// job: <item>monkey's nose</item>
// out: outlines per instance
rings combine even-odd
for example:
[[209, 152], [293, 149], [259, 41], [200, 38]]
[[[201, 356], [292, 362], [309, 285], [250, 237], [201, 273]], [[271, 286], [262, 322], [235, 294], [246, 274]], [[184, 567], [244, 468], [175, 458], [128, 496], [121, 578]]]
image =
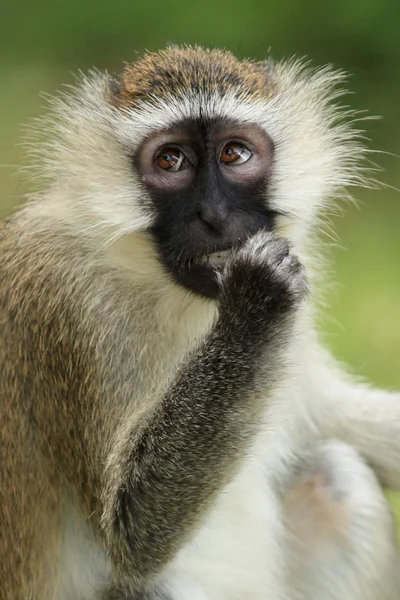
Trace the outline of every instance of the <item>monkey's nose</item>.
[[206, 203], [201, 206], [198, 215], [199, 220], [204, 223], [216, 233], [222, 233], [228, 216], [229, 216], [229, 210], [227, 206], [223, 203]]

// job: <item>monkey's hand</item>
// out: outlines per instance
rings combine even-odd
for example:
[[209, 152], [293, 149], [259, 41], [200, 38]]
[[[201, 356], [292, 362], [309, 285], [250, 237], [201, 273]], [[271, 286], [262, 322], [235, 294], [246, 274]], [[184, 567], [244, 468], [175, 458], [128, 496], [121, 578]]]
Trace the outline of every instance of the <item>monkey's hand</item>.
[[308, 284], [305, 271], [298, 258], [293, 254], [291, 245], [287, 240], [267, 232], [261, 232], [251, 238], [238, 250], [219, 276], [220, 288], [221, 320], [229, 319], [231, 327], [251, 327], [251, 338], [257, 337], [257, 330], [263, 335], [266, 329], [276, 326], [281, 317], [286, 317], [294, 312], [308, 292]]

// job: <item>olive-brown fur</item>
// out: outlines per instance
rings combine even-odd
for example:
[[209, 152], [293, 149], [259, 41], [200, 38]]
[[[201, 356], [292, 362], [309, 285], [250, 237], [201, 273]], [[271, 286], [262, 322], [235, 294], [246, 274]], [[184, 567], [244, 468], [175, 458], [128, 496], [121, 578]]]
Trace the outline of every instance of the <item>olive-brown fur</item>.
[[120, 77], [113, 93], [113, 100], [116, 105], [122, 107], [128, 107], [143, 101], [152, 102], [172, 95], [177, 97], [192, 90], [196, 92], [209, 94], [215, 91], [222, 96], [233, 90], [238, 94], [250, 97], [268, 97], [274, 93], [274, 84], [268, 73], [265, 63], [260, 63], [247, 60], [239, 61], [230, 52], [218, 49], [205, 49], [198, 47], [172, 47], [159, 52], [149, 53], [135, 63], [128, 63]]

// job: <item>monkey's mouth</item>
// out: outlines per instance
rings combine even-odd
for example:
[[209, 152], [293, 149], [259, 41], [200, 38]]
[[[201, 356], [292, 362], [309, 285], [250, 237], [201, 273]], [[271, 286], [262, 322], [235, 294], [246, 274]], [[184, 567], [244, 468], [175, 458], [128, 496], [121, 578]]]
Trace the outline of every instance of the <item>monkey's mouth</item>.
[[232, 257], [233, 253], [233, 247], [199, 255], [185, 260], [179, 265], [175, 265], [174, 274], [179, 283], [191, 291], [202, 296], [210, 298], [217, 298], [219, 293], [217, 274]]
[[226, 250], [203, 255], [196, 259], [195, 258], [194, 264], [199, 264], [203, 265], [216, 266], [214, 267], [222, 266], [232, 257], [233, 253], [233, 248]]

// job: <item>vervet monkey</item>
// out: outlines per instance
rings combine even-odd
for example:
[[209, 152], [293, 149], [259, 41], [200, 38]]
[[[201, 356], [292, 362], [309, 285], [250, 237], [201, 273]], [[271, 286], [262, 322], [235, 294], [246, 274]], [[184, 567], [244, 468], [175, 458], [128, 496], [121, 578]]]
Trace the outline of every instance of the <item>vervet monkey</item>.
[[54, 102], [50, 118], [41, 125], [51, 140], [38, 147], [44, 189], [5, 223], [0, 234], [0, 363], [1, 367], [0, 516], [0, 600], [159, 600], [392, 600], [400, 597], [399, 564], [392, 517], [380, 485], [400, 489], [400, 396], [357, 383], [338, 366], [318, 341], [311, 307], [321, 263], [314, 233], [323, 209], [349, 186], [362, 183], [362, 146], [334, 103], [342, 75], [328, 68], [314, 71], [300, 62], [240, 62], [226, 51], [171, 47], [127, 65], [119, 77], [93, 72], [69, 95]]

